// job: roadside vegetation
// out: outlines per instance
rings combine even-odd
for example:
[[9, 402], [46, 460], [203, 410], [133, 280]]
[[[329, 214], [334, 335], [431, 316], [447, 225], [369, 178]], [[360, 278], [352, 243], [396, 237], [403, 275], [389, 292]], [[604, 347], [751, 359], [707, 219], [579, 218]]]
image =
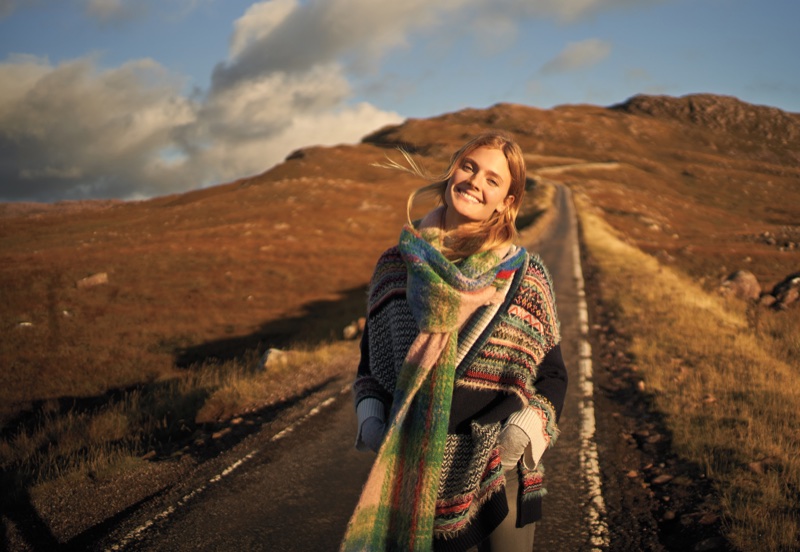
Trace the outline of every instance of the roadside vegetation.
[[800, 309], [781, 312], [759, 310], [736, 299], [724, 299], [708, 292], [676, 268], [665, 266], [633, 245], [607, 224], [585, 196], [579, 196], [579, 213], [585, 247], [600, 271], [602, 301], [615, 311], [619, 325], [631, 344], [630, 353], [642, 379], [644, 392], [650, 396], [656, 409], [664, 414], [674, 453], [703, 467], [718, 492], [727, 539], [740, 551], [786, 551], [800, 548], [800, 519], [796, 511], [800, 484], [800, 350], [797, 329], [800, 325]]
[[[134, 473], [147, 480], [149, 493], [175, 482], [174, 466], [199, 462], [232, 447], [225, 439], [246, 424], [255, 432], [277, 408], [353, 374], [357, 342], [340, 342], [343, 327], [363, 315], [366, 284], [378, 255], [398, 238], [408, 195], [422, 183], [407, 175], [373, 166], [403, 146], [433, 173], [444, 168], [451, 152], [467, 137], [490, 128], [501, 128], [519, 138], [534, 187], [520, 218], [526, 242], [546, 223], [555, 180], [590, 198], [581, 210], [591, 255], [602, 261], [605, 299], [625, 315], [646, 386], [672, 424], [673, 440], [680, 454], [703, 464], [717, 483], [724, 504], [729, 539], [742, 549], [780, 550], [783, 543], [797, 543], [798, 449], [800, 423], [795, 413], [800, 361], [800, 307], [776, 314], [715, 297], [720, 281], [734, 270], [748, 267], [766, 289], [798, 270], [800, 183], [796, 142], [799, 117], [721, 97], [682, 98], [646, 97], [611, 108], [567, 106], [544, 110], [511, 104], [461, 111], [378, 130], [356, 145], [303, 148], [262, 174], [231, 183], [140, 202], [82, 202], [48, 205], [0, 204], [0, 488], [0, 508], [22, 496], [60, 538], [108, 520], [148, 494], [116, 493], [110, 481]], [[71, 497], [82, 493], [95, 507], [105, 483], [117, 502], [91, 520], [76, 512]], [[259, 358], [269, 346], [292, 352], [282, 363], [260, 370]], [[53, 501], [53, 487], [63, 484], [71, 498]], [[59, 520], [71, 523], [73, 528], [55, 528]], [[103, 275], [88, 288], [81, 281]], [[617, 233], [604, 227], [593, 208]]]
[[263, 366], [256, 350], [244, 351], [241, 358], [219, 363], [211, 361], [193, 366], [181, 374], [159, 382], [139, 385], [107, 395], [103, 400], [61, 402], [57, 400], [44, 401], [25, 423], [5, 432], [0, 443], [0, 462], [6, 477], [6, 488], [25, 492], [36, 485], [66, 477], [72, 481], [104, 479], [124, 471], [134, 470], [148, 459], [175, 458], [197, 446], [211, 445], [213, 432], [236, 416], [254, 412], [297, 397], [308, 389], [319, 388], [354, 370], [357, 357], [356, 342], [337, 341], [312, 347], [302, 346], [274, 354], [267, 367]]

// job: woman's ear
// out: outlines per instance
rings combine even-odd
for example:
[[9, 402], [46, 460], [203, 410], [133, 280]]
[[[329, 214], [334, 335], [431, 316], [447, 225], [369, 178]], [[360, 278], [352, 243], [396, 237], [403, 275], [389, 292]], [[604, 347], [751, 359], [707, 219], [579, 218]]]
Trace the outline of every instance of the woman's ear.
[[515, 199], [514, 195], [508, 195], [501, 204], [500, 203], [496, 208], [497, 213], [503, 213], [506, 209], [512, 205]]

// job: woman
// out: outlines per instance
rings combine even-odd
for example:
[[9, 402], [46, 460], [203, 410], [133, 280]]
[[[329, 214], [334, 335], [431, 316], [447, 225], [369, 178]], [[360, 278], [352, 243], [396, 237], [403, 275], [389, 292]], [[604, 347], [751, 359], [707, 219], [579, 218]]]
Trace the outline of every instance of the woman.
[[[361, 345], [362, 356], [353, 388], [359, 424], [356, 448], [375, 450], [378, 454], [345, 536], [341, 550], [531, 551], [535, 521], [540, 519], [543, 469], [539, 460], [544, 450], [555, 442], [568, 378], [559, 347], [560, 335], [550, 277], [540, 260], [512, 242], [516, 237], [515, 221], [525, 191], [525, 163], [519, 146], [507, 135], [491, 132], [474, 138], [454, 154], [446, 172], [410, 196], [408, 210], [420, 194], [436, 194], [442, 203], [417, 223], [404, 226], [398, 245], [386, 251], [378, 261], [370, 285], [367, 322]], [[409, 158], [412, 173], [425, 176]]]

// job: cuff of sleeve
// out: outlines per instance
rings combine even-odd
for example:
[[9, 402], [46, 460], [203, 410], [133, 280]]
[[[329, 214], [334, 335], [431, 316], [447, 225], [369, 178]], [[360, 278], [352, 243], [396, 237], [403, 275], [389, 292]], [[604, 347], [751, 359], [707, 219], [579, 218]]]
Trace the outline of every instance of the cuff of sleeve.
[[365, 419], [371, 417], [377, 417], [383, 422], [385, 422], [385, 410], [383, 402], [374, 397], [366, 397], [357, 404], [356, 410], [359, 428]]
[[545, 430], [544, 412], [537, 408], [528, 407], [514, 413], [508, 418], [507, 423], [515, 425], [524, 431], [529, 438], [530, 442], [525, 451], [523, 458], [526, 468], [532, 469], [537, 465], [548, 445], [550, 440]]
[[356, 409], [358, 427], [358, 431], [355, 448], [360, 451], [370, 450], [364, 443], [362, 439], [362, 426], [364, 421], [371, 417], [376, 417], [385, 423], [385, 409], [384, 405], [380, 400], [373, 397], [367, 397], [358, 402]]

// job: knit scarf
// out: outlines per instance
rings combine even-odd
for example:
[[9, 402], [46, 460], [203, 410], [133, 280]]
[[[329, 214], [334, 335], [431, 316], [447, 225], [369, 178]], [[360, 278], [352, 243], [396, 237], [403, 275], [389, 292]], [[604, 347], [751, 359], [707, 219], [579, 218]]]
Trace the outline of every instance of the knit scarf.
[[492, 252], [481, 252], [455, 263], [448, 260], [435, 246], [435, 236], [425, 230], [425, 236], [409, 225], [401, 231], [399, 249], [408, 270], [406, 297], [420, 331], [408, 352], [398, 375], [387, 432], [349, 524], [341, 548], [341, 552], [396, 550], [430, 551], [433, 546], [434, 515], [454, 384], [459, 329], [479, 307], [499, 301], [503, 296], [499, 291], [525, 262], [524, 249], [518, 249], [501, 260]]

